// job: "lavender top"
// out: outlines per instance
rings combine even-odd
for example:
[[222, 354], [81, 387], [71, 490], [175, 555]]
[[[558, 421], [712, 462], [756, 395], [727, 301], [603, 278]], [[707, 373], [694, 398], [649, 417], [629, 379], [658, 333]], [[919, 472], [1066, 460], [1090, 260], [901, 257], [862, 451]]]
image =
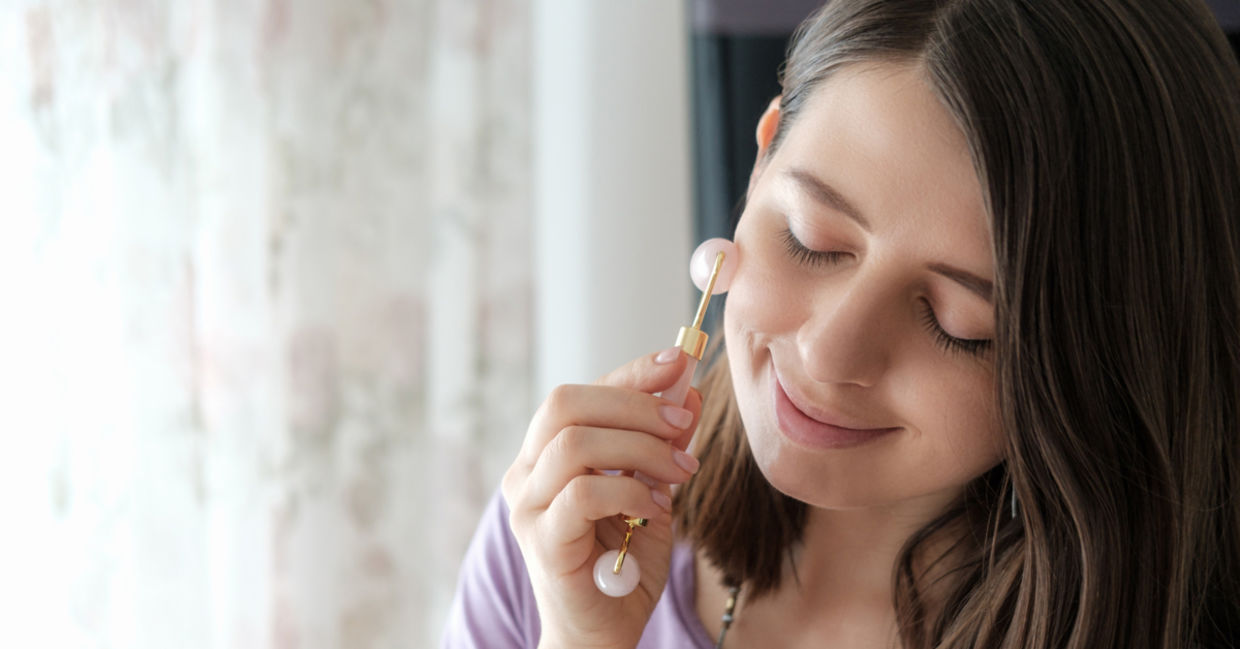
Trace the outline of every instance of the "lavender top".
[[[518, 545], [508, 525], [508, 509], [498, 492], [487, 506], [462, 564], [455, 598], [450, 611], [440, 649], [536, 649], [540, 636], [540, 621], [530, 580]], [[694, 607], [695, 569], [692, 548], [686, 543], [679, 543], [673, 548], [667, 585], [638, 644], [638, 649], [712, 649], [713, 643], [696, 615]]]

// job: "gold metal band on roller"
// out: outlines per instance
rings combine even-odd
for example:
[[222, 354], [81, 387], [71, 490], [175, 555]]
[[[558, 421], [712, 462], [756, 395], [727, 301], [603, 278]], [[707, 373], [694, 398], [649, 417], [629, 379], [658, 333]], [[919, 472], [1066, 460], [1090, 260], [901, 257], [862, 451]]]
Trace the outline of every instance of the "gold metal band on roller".
[[701, 360], [709, 338], [709, 335], [699, 329], [686, 326], [682, 326], [679, 331], [675, 345], [679, 347], [686, 353], [696, 359]]

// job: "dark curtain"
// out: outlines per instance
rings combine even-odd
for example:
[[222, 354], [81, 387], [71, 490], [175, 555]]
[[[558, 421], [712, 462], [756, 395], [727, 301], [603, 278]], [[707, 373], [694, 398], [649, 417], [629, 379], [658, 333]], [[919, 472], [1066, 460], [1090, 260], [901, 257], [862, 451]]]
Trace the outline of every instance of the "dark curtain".
[[694, 221], [696, 241], [718, 236], [731, 238], [739, 213], [739, 203], [745, 191], [756, 153], [755, 132], [757, 121], [768, 102], [780, 93], [777, 71], [784, 58], [788, 40], [798, 24], [821, 4], [821, 0], [785, 0], [762, 2], [742, 0], [690, 0], [692, 33], [691, 44], [695, 200]]

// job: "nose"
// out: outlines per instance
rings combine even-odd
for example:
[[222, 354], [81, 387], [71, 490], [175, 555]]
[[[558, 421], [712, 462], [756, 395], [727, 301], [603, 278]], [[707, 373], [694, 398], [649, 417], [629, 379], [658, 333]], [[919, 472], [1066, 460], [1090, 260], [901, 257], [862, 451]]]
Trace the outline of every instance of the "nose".
[[856, 277], [833, 291], [824, 292], [815, 300], [809, 316], [797, 331], [798, 352], [809, 378], [819, 382], [847, 384], [868, 387], [874, 386], [887, 369], [891, 352], [896, 342], [893, 332], [894, 300], [878, 287], [860, 277]]

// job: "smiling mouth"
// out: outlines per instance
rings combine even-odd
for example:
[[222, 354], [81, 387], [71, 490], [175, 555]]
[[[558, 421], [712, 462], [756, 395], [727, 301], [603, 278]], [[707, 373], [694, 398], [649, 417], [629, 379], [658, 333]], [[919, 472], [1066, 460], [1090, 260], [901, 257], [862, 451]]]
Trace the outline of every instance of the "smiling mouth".
[[776, 417], [781, 431], [791, 440], [801, 446], [817, 449], [838, 449], [854, 447], [873, 441], [889, 433], [899, 430], [899, 428], [849, 428], [822, 421], [807, 414], [795, 405], [788, 396], [781, 383], [777, 374], [772, 372], [772, 395]]

